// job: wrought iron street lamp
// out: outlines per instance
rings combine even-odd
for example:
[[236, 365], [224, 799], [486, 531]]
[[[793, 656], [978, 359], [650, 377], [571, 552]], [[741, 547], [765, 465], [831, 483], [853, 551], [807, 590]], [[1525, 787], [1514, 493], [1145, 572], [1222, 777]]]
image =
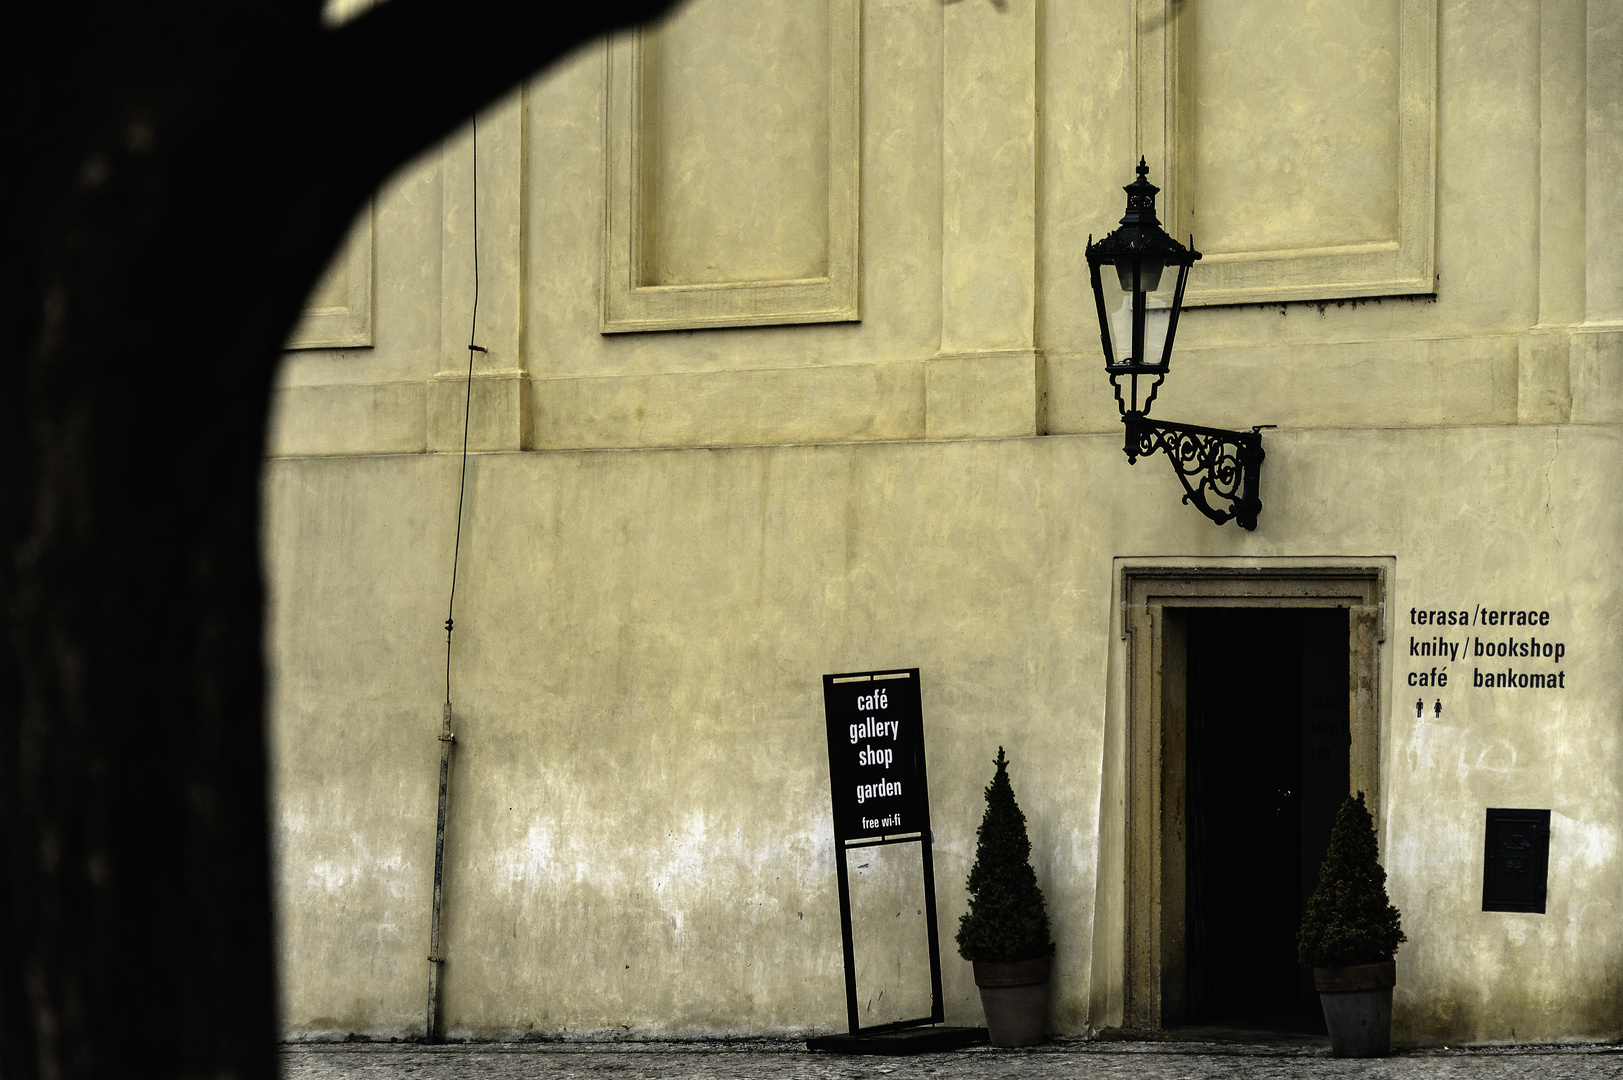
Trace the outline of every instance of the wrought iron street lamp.
[[[1135, 182], [1125, 187], [1128, 207], [1119, 227], [1096, 243], [1090, 238], [1086, 253], [1099, 317], [1105, 365], [1125, 427], [1125, 452], [1131, 462], [1165, 451], [1186, 491], [1184, 499], [1220, 526], [1232, 518], [1244, 529], [1255, 530], [1261, 506], [1258, 492], [1263, 452], [1259, 427], [1243, 432], [1147, 419], [1158, 389], [1167, 375], [1189, 270], [1202, 254], [1179, 243], [1162, 229], [1155, 212], [1155, 196], [1160, 189], [1147, 180], [1148, 168], [1141, 157]], [[1114, 275], [1101, 275], [1101, 266], [1114, 267]], [[1165, 271], [1176, 267], [1175, 282]]]

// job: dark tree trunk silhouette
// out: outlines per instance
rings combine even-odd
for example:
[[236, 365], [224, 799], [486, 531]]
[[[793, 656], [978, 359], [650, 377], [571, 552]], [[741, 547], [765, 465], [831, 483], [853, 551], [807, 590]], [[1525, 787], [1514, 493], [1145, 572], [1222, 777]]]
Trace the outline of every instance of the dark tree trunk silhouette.
[[337, 29], [324, 29], [312, 0], [99, 0], [17, 5], [7, 13], [5, 144], [10, 152], [0, 265], [0, 594], [6, 629], [0, 664], [0, 1075], [8, 1080], [145, 1075], [273, 1078], [276, 1025], [266, 807], [258, 484], [272, 375], [305, 296], [367, 197], [394, 171], [521, 80], [602, 32], [658, 15], [670, 0], [618, 0], [573, 6], [481, 0], [391, 0]]

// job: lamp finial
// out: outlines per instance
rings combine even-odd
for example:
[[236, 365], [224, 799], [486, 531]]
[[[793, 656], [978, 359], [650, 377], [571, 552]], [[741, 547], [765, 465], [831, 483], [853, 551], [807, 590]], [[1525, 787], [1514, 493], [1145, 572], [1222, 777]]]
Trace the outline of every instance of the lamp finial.
[[1143, 224], [1156, 226], [1159, 232], [1159, 224], [1155, 208], [1155, 197], [1160, 188], [1149, 182], [1147, 178], [1149, 169], [1143, 156], [1136, 168], [1136, 180], [1123, 188], [1127, 195], [1127, 211], [1120, 223], [1126, 225]]

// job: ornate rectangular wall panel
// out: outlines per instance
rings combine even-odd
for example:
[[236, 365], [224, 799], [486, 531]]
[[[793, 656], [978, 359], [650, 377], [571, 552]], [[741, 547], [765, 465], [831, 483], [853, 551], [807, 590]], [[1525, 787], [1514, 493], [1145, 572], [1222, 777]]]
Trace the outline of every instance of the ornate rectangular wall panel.
[[602, 268], [602, 330], [608, 332], [857, 320], [860, 124], [860, 0], [783, 0], [767, 6], [751, 0], [696, 0], [657, 30], [626, 35], [609, 46], [606, 73], [606, 214]]
[[370, 202], [357, 217], [349, 235], [307, 301], [305, 312], [285, 346], [289, 350], [325, 348], [364, 347], [373, 345], [372, 303], [373, 293], [373, 208]]
[[1191, 276], [1186, 303], [1199, 305], [1429, 293], [1435, 291], [1435, 205], [1437, 73], [1437, 0], [1139, 0], [1137, 144], [1163, 194], [1163, 216], [1168, 231], [1181, 238], [1191, 234], [1205, 257]]
[[[373, 204], [369, 202], [353, 224], [351, 231], [307, 301], [304, 315], [284, 347], [290, 350], [324, 348], [367, 347], [373, 345], [372, 307], [373, 291]], [[338, 27], [374, 5], [377, 0], [325, 0], [321, 22], [328, 28]]]

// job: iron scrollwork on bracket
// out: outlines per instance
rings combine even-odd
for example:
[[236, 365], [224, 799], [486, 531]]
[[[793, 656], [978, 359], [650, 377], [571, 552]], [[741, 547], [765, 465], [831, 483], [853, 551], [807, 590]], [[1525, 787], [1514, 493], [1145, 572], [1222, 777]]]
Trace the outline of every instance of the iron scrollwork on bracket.
[[1163, 451], [1172, 462], [1185, 491], [1183, 502], [1192, 504], [1217, 525], [1234, 519], [1242, 529], [1255, 530], [1262, 503], [1258, 495], [1260, 467], [1265, 456], [1259, 426], [1246, 433], [1171, 422], [1160, 422], [1129, 414], [1122, 419], [1126, 427], [1124, 451], [1131, 462]]

